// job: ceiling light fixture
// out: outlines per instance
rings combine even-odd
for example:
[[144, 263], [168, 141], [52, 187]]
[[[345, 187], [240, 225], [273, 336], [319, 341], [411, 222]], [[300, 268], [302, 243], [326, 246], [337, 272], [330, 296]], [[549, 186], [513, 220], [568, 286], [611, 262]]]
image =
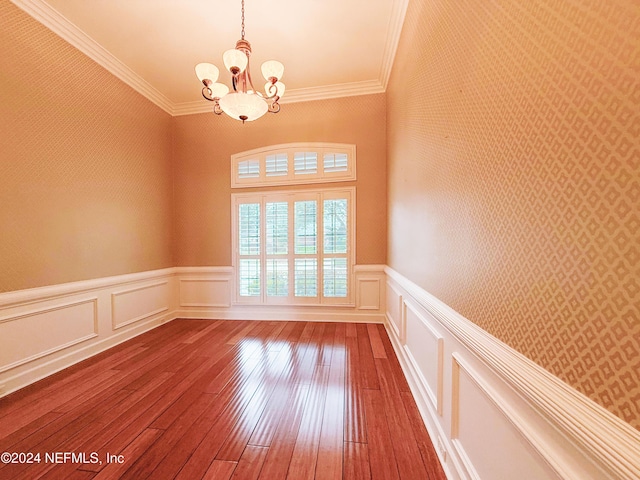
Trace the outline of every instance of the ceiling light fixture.
[[196, 76], [203, 84], [202, 94], [205, 99], [214, 102], [213, 112], [218, 115], [224, 112], [231, 117], [243, 121], [253, 121], [268, 112], [277, 113], [281, 109], [278, 100], [284, 95], [285, 85], [279, 81], [283, 74], [284, 66], [278, 61], [270, 60], [263, 63], [261, 68], [263, 76], [268, 81], [265, 85], [265, 95], [257, 91], [253, 85], [250, 72], [250, 65], [251, 45], [245, 38], [245, 25], [244, 0], [241, 0], [242, 27], [241, 32], [241, 39], [237, 41], [235, 49], [231, 49], [223, 53], [223, 61], [226, 68], [232, 75], [232, 93], [226, 85], [216, 82], [220, 72], [215, 65], [208, 63], [201, 63], [195, 66]]

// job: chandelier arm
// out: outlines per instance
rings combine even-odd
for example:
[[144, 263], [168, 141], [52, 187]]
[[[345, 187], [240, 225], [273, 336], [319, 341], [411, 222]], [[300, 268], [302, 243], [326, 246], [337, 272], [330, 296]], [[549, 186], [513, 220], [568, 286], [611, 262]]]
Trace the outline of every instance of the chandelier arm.
[[249, 61], [245, 70], [247, 82], [251, 89], [252, 90], [257, 93], [257, 91], [253, 85], [252, 80], [250, 69], [250, 61]]
[[214, 114], [219, 115], [220, 115], [224, 112], [223, 111], [220, 106], [218, 100], [215, 100], [214, 107], [213, 105], [213, 110]]
[[280, 105], [277, 101], [279, 97], [274, 97], [276, 98], [273, 103], [269, 104], [269, 106], [268, 111], [271, 113], [278, 113], [280, 110]]
[[266, 91], [267, 95], [267, 98], [270, 99], [275, 98], [275, 103], [280, 98], [278, 94], [278, 88], [276, 84], [275, 86], [275, 79], [274, 79]]
[[210, 87], [206, 85], [205, 85], [202, 90], [202, 94], [205, 99], [209, 101], [214, 101], [213, 93]]

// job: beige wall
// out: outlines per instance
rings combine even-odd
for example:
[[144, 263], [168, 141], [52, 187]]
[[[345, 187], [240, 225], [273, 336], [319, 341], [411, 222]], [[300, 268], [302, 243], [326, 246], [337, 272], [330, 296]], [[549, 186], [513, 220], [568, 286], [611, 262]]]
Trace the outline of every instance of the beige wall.
[[384, 264], [386, 260], [386, 136], [385, 95], [381, 94], [283, 105], [280, 114], [269, 114], [257, 121], [244, 124], [223, 115], [205, 114], [177, 117], [173, 119], [176, 210], [175, 238], [176, 242], [176, 261], [178, 266], [218, 266], [231, 265], [231, 252], [230, 156], [235, 153], [270, 145], [295, 142], [335, 142], [357, 144], [357, 182], [343, 182], [339, 185], [356, 185], [356, 243], [356, 263], [361, 264]]
[[462, 2], [411, 0], [387, 96], [388, 140], [389, 265], [483, 328], [640, 429], [640, 92], [640, 9], [634, 1], [555, 1], [525, 2], [518, 0]]
[[0, 195], [0, 292], [167, 267], [172, 266], [171, 225], [172, 221], [171, 160], [171, 117], [6, 0], [0, 3]]

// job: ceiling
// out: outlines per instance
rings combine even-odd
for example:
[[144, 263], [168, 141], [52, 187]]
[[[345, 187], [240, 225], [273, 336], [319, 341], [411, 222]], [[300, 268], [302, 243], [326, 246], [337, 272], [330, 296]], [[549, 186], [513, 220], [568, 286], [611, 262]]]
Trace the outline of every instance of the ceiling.
[[[221, 69], [220, 81], [230, 85], [230, 75], [223, 69], [222, 52], [234, 47], [241, 34], [241, 5], [239, 0], [11, 0], [18, 6], [172, 115], [209, 112], [212, 106], [200, 96], [201, 85], [194, 73], [194, 66], [201, 62], [213, 63]], [[275, 59], [286, 65], [282, 80], [288, 87], [281, 103], [383, 92], [386, 87], [405, 14], [408, 0], [245, 0], [245, 37], [252, 45], [251, 63], [256, 86], [263, 83], [259, 67], [264, 60]]]

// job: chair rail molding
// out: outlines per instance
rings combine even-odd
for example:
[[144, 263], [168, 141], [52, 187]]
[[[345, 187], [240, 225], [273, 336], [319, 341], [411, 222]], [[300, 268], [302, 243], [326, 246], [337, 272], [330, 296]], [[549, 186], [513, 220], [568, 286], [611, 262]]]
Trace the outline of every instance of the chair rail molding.
[[[393, 302], [396, 295], [405, 306], [400, 312], [402, 319], [390, 318], [390, 311], [398, 312], [399, 308], [387, 309], [387, 329], [435, 444], [440, 443], [439, 454], [449, 478], [483, 478], [490, 480], [489, 467], [483, 465], [483, 457], [507, 458], [505, 452], [515, 448], [514, 453], [522, 456], [521, 472], [539, 468], [555, 478], [571, 480], [576, 478], [598, 480], [604, 478], [634, 480], [640, 479], [640, 432], [521, 354], [497, 339], [391, 268], [386, 266], [387, 288], [387, 302]], [[428, 322], [432, 330], [442, 334], [444, 345], [444, 415], [440, 415], [433, 407], [433, 396], [426, 392], [437, 391], [438, 385], [426, 385], [424, 371], [430, 366], [416, 360], [416, 353], [400, 335], [398, 325], [405, 325], [406, 332], [419, 330], [404, 322], [417, 322], [407, 316], [406, 305], [419, 313], [412, 316]], [[517, 440], [516, 444], [500, 445], [500, 438], [491, 439], [493, 429], [483, 433], [483, 441], [475, 445], [472, 437], [462, 438], [463, 422], [475, 422], [472, 410], [476, 408], [464, 395], [477, 397], [477, 405], [484, 404], [487, 411], [474, 412], [503, 424], [506, 432]], [[422, 339], [411, 339], [415, 346]], [[475, 425], [483, 425], [479, 419]]]

